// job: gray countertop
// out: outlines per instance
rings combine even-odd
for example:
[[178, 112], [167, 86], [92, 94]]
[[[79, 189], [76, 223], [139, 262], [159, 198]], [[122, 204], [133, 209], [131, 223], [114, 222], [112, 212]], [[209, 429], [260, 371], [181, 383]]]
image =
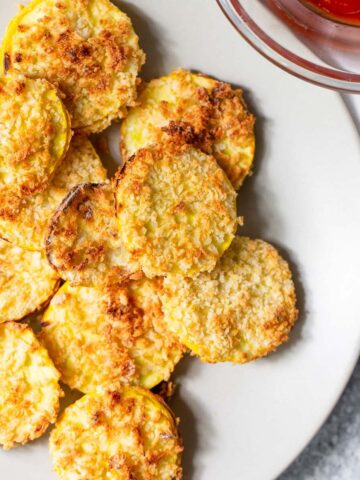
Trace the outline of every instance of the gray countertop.
[[326, 423], [310, 444], [296, 460], [278, 480], [360, 480], [360, 360], [343, 395]]

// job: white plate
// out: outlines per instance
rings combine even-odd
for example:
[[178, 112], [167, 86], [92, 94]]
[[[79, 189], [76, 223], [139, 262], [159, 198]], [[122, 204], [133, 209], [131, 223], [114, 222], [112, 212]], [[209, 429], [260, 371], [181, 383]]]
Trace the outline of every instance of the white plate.
[[[245, 366], [205, 365], [194, 359], [186, 361], [178, 368], [180, 388], [173, 407], [181, 418], [185, 447], [185, 478], [190, 480], [270, 480], [276, 477], [303, 448], [321, 425], [333, 407], [350, 375], [359, 352], [360, 328], [360, 246], [360, 156], [357, 134], [339, 96], [334, 93], [311, 86], [287, 75], [270, 64], [248, 47], [223, 16], [214, 0], [133, 0], [120, 3], [133, 19], [149, 57], [145, 72], [148, 77], [160, 75], [180, 66], [205, 72], [245, 88], [248, 101], [258, 115], [257, 130], [258, 148], [254, 176], [247, 180], [239, 195], [239, 213], [245, 215], [246, 226], [242, 231], [274, 242], [290, 261], [295, 274], [301, 318], [288, 344], [266, 359]], [[8, 480], [53, 480], [46, 438], [29, 445], [0, 455], [0, 477]], [[0, 26], [2, 32], [15, 10], [15, 1], [0, 0]]]

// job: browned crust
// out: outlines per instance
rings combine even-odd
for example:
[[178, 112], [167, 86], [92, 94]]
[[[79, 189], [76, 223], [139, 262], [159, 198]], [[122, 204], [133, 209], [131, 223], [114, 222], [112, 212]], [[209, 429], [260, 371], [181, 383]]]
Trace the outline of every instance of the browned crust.
[[[121, 387], [116, 385], [103, 392], [86, 396], [70, 407], [61, 415], [57, 425], [50, 436], [50, 451], [55, 464], [55, 470], [64, 480], [71, 471], [75, 471], [76, 464], [80, 464], [85, 475], [94, 479], [99, 471], [97, 466], [91, 463], [91, 455], [85, 452], [93, 450], [93, 455], [103, 454], [101, 465], [101, 478], [105, 478], [107, 469], [118, 471], [121, 478], [133, 479], [137, 478], [154, 480], [158, 478], [176, 480], [182, 480], [181, 455], [184, 448], [177, 428], [178, 424], [168, 406], [160, 399], [147, 390], [136, 387]], [[85, 424], [90, 422], [95, 430], [99, 428], [108, 432], [113, 441], [109, 446], [105, 440], [102, 452], [97, 451], [95, 442], [85, 428]], [[115, 444], [117, 439], [111, 437], [115, 432], [116, 425], [119, 437], [119, 447], [118, 452], [114, 454], [110, 446]], [[130, 436], [133, 441], [130, 448], [123, 448], [121, 444], [125, 434]], [[79, 450], [79, 444], [88, 443], [88, 448], [84, 451]], [[151, 431], [159, 426], [161, 430], [157, 436]], [[75, 430], [77, 434], [74, 442], [69, 441]], [[80, 458], [73, 455], [73, 448], [79, 452]], [[122, 418], [126, 430], [122, 431]]]
[[57, 209], [54, 214], [49, 223], [48, 232], [46, 236], [45, 245], [45, 250], [47, 258], [51, 266], [57, 271], [61, 273], [58, 269], [52, 258], [52, 249], [51, 251], [52, 240], [54, 233], [59, 224], [59, 221], [64, 212], [71, 208], [75, 199], [76, 199], [80, 192], [85, 193], [86, 189], [93, 190], [105, 184], [97, 183], [84, 183], [76, 186], [72, 188]]
[[77, 135], [72, 138], [69, 149], [65, 157], [57, 168], [51, 181], [45, 191], [23, 199], [14, 204], [12, 212], [5, 212], [0, 210], [0, 228], [3, 232], [3, 236], [13, 244], [30, 251], [43, 251], [48, 223], [54, 213], [64, 198], [73, 187], [81, 183], [90, 182], [105, 182], [107, 177], [106, 171], [91, 143], [86, 137]]
[[[24, 198], [37, 194], [45, 190], [53, 177], [57, 166], [68, 149], [71, 136], [69, 116], [62, 103], [57, 89], [45, 80], [33, 80], [15, 76], [15, 77], [3, 77], [0, 82], [0, 98], [2, 107], [1, 128], [5, 129], [4, 143], [2, 147], [2, 161], [6, 174], [11, 173], [11, 181], [5, 182], [2, 174], [0, 185], [0, 217], [11, 220], [16, 217], [19, 208]], [[19, 121], [15, 128], [12, 123], [12, 117], [18, 117]], [[52, 97], [48, 96], [49, 92], [57, 93]], [[60, 142], [57, 151], [55, 151], [56, 142]], [[20, 104], [25, 112], [20, 112], [19, 108]]]
[[[171, 138], [154, 148], [150, 148], [146, 147], [139, 150], [120, 166], [115, 175], [113, 181], [115, 192], [127, 175], [131, 175], [131, 169], [135, 163], [139, 164], [143, 163], [145, 168], [146, 164], [149, 163], [155, 164], [157, 160], [162, 156], [164, 152], [167, 154], [176, 156], [188, 151], [192, 148], [192, 145], [180, 141], [176, 138]], [[122, 207], [119, 203], [115, 193], [115, 199], [116, 213], [118, 213]]]
[[116, 212], [118, 219], [121, 237], [132, 258], [140, 264], [146, 276], [151, 278], [177, 272], [191, 276], [195, 275], [200, 271], [211, 270], [220, 256], [228, 247], [233, 237], [236, 226], [236, 210], [235, 205], [236, 193], [222, 169], [217, 164], [214, 157], [205, 154], [191, 145], [174, 141], [170, 139], [137, 151], [134, 157], [115, 175]]
[[9, 54], [7, 53], [5, 53], [3, 59], [4, 74], [6, 74], [10, 68], [11, 66], [11, 58]]
[[[51, 423], [55, 423], [59, 407], [59, 398], [64, 395], [58, 383], [59, 375], [55, 369], [44, 347], [39, 343], [28, 324], [10, 321], [1, 325], [1, 329], [13, 334], [16, 338], [13, 348], [6, 351], [6, 343], [2, 345], [2, 355], [5, 355], [4, 363], [6, 370], [2, 371], [5, 383], [3, 393], [8, 397], [6, 403], [1, 406], [4, 410], [0, 416], [2, 444], [5, 450], [25, 444], [43, 435]], [[22, 370], [31, 367], [30, 360], [35, 355], [42, 367], [46, 367], [45, 378], [42, 386], [44, 390], [42, 396], [44, 401], [42, 406], [32, 400], [31, 390], [39, 399], [38, 386], [36, 390], [31, 378]], [[24, 339], [24, 345], [19, 347], [24, 349], [25, 357], [17, 355], [17, 347], [20, 339]], [[38, 364], [35, 361], [31, 368], [38, 368]], [[50, 367], [53, 372], [50, 374]], [[47, 406], [45, 402], [49, 402]]]
[[47, 257], [51, 265], [57, 270], [64, 280], [68, 280], [72, 285], [96, 286], [99, 282], [109, 284], [136, 278], [140, 267], [131, 261], [118, 233], [118, 226], [115, 213], [115, 198], [111, 183], [83, 183], [72, 189], [55, 213], [50, 222], [47, 233], [45, 247]]
[[[131, 144], [131, 133], [127, 132], [127, 128], [136, 120], [139, 129], [143, 120], [145, 131], [149, 130], [148, 144], [155, 144], [171, 138], [175, 143], [188, 143], [208, 154], [212, 154], [227, 174], [235, 189], [240, 187], [244, 179], [250, 172], [255, 150], [254, 130], [255, 116], [249, 112], [243, 97], [243, 90], [233, 88], [230, 84], [216, 80], [207, 76], [179, 69], [166, 76], [152, 81], [140, 92], [138, 101], [139, 105], [130, 114], [123, 124], [122, 131], [124, 135], [120, 148], [124, 162], [130, 154], [134, 153], [134, 148]], [[152, 105], [148, 100], [157, 87], [172, 81], [176, 82], [177, 88], [177, 98], [174, 104], [165, 100], [157, 102], [154, 107], [162, 120], [162, 127], [151, 124], [152, 114]], [[200, 79], [204, 79], [205, 86], [201, 85]], [[226, 150], [225, 145], [229, 145], [230, 151]], [[145, 141], [138, 147], [145, 147]]]
[[[116, 172], [115, 175], [113, 179], [114, 191], [118, 187], [122, 179], [123, 179], [128, 168], [134, 161], [136, 159], [137, 153], [136, 155], [134, 154], [121, 165]], [[116, 201], [116, 196], [114, 193], [115, 199], [115, 203]]]
[[[164, 154], [177, 156], [189, 151], [195, 146], [190, 143], [187, 143], [175, 136], [174, 138], [170, 138], [163, 142], [155, 148], [149, 147], [145, 147], [140, 149], [125, 162], [120, 166], [115, 175], [113, 180], [115, 188], [119, 186], [122, 181], [131, 169], [132, 165], [135, 163], [148, 163], [151, 157], [151, 163], [155, 164], [157, 160], [161, 158]], [[116, 193], [115, 195], [115, 201], [116, 199]]]
[[[89, 134], [101, 131], [109, 125], [112, 119], [123, 117], [128, 107], [134, 106], [136, 95], [137, 74], [145, 60], [145, 55], [138, 45], [138, 38], [133, 30], [131, 20], [108, 0], [97, 0], [98, 17], [93, 23], [91, 19], [91, 2], [80, 0], [72, 0], [68, 2], [33, 2], [27, 6], [14, 18], [7, 31], [4, 42], [4, 72], [19, 72], [27, 76], [37, 76], [59, 86], [63, 94], [63, 99], [73, 119], [73, 128], [83, 133]], [[76, 16], [85, 23], [91, 23], [88, 36], [78, 34], [73, 19]], [[36, 46], [32, 49], [25, 48], [29, 42]], [[95, 105], [103, 105], [102, 109], [97, 109]], [[33, 11], [36, 15], [28, 20]]]
[[[247, 108], [243, 99], [243, 94], [241, 90], [233, 90], [230, 84], [219, 81], [210, 92], [203, 88], [198, 88], [198, 96], [202, 106], [200, 116], [189, 117], [188, 121], [171, 121], [167, 127], [161, 129], [171, 137], [175, 142], [191, 144], [208, 154], [214, 154], [220, 164], [224, 169], [236, 189], [240, 187], [239, 179], [244, 177], [248, 173], [247, 168], [243, 171], [234, 164], [230, 169], [229, 159], [218, 152], [214, 152], [214, 144], [222, 139], [226, 133], [229, 137], [235, 141], [240, 134], [245, 137], [249, 137], [253, 134], [255, 121], [255, 116], [248, 112]], [[233, 111], [242, 110], [242, 118], [232, 118]]]

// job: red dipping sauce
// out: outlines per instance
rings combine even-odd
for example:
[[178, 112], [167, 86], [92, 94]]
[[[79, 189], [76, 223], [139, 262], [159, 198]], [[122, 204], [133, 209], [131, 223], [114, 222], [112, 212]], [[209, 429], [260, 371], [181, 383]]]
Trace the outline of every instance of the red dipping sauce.
[[306, 3], [318, 12], [321, 13], [329, 18], [336, 20], [343, 23], [360, 26], [360, 0], [303, 0], [303, 3]]

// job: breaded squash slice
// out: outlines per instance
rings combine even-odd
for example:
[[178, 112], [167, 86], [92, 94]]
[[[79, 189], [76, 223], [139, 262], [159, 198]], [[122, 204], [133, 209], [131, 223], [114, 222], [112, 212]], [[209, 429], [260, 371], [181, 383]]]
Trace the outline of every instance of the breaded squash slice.
[[56, 273], [50, 266], [44, 254], [40, 252], [31, 252], [12, 245], [6, 241], [0, 239], [0, 323], [12, 320], [19, 320], [26, 316], [39, 310], [44, 307], [57, 290], [60, 282], [59, 277]]
[[123, 117], [127, 109], [135, 103], [138, 72], [145, 60], [145, 56], [139, 46], [138, 38], [133, 29], [130, 19], [108, 0], [33, 0], [30, 4], [20, 10], [8, 26], [0, 52], [5, 74], [18, 72], [32, 78], [45, 78], [60, 88], [64, 95], [64, 101], [72, 117], [72, 127], [86, 133], [98, 132], [109, 126], [112, 120]]
[[239, 188], [250, 171], [252, 166], [255, 150], [254, 123], [254, 116], [248, 112], [241, 90], [232, 88], [229, 84], [221, 82], [207, 76], [196, 74], [183, 70], [177, 70], [164, 77], [153, 80], [144, 86], [139, 96], [139, 104], [131, 110], [121, 126], [121, 148], [124, 161], [141, 149], [151, 144], [157, 144], [169, 137], [177, 141], [183, 141], [193, 144], [205, 152], [214, 155], [220, 166], [224, 169], [235, 189]]
[[169, 377], [185, 350], [173, 334], [169, 333], [165, 327], [161, 305], [153, 281], [143, 279], [104, 288], [72, 287], [66, 282], [52, 300], [44, 315], [42, 323], [43, 327], [40, 337], [61, 374], [62, 381], [71, 387], [86, 393], [94, 391], [99, 387], [121, 380], [125, 383], [151, 388]]
[[163, 291], [161, 295], [165, 320], [168, 327], [187, 346], [205, 362], [226, 362], [243, 363], [267, 355], [288, 339], [289, 333], [298, 315], [295, 290], [288, 264], [280, 256], [276, 249], [264, 241], [251, 239], [244, 237], [237, 237], [211, 273], [204, 273], [193, 279], [176, 276], [170, 276], [164, 279]]
[[0, 445], [7, 449], [23, 444], [40, 437], [51, 423], [55, 423], [59, 408], [59, 398], [63, 395], [58, 383], [60, 375], [55, 368], [46, 351], [39, 343], [29, 326], [12, 322], [8, 322], [0, 325]]
[[181, 460], [182, 444], [177, 429], [177, 422], [170, 410], [161, 398], [144, 389], [117, 385], [102, 392], [86, 395], [65, 410], [50, 437], [50, 451], [54, 464], [54, 470], [61, 480], [82, 480], [86, 479], [107, 480], [182, 480]]
[[57, 210], [51, 220], [46, 241], [46, 250], [49, 261], [63, 279], [67, 280], [73, 285], [97, 286], [105, 283], [117, 282], [122, 278], [127, 278], [142, 268], [130, 258], [130, 254], [125, 248], [119, 234], [115, 213], [115, 202], [113, 188], [109, 183], [101, 184], [91, 184], [87, 183], [75, 187], [64, 200]]
[[45, 249], [45, 240], [49, 221], [62, 201], [73, 187], [84, 182], [102, 182], [106, 180], [107, 175], [99, 157], [91, 143], [85, 136], [74, 136], [66, 156], [56, 170], [55, 174], [48, 187], [43, 192], [24, 198], [14, 209], [11, 215], [0, 214], [0, 228], [1, 236], [12, 243], [28, 250], [40, 251]]
[[59, 97], [56, 89], [45, 80], [32, 80], [17, 76], [13, 77], [0, 78], [0, 124], [1, 138], [0, 161], [0, 213], [11, 215], [14, 207], [25, 197], [43, 191], [48, 185], [56, 168], [67, 151], [71, 136], [69, 116]]
[[214, 158], [189, 145], [170, 142], [140, 150], [116, 177], [116, 191], [117, 215], [121, 238], [134, 259], [139, 262], [144, 273], [149, 277], [161, 276], [171, 273], [194, 276], [202, 271], [212, 271], [218, 259], [229, 246], [234, 238], [237, 221], [236, 212], [236, 194], [227, 177]]

